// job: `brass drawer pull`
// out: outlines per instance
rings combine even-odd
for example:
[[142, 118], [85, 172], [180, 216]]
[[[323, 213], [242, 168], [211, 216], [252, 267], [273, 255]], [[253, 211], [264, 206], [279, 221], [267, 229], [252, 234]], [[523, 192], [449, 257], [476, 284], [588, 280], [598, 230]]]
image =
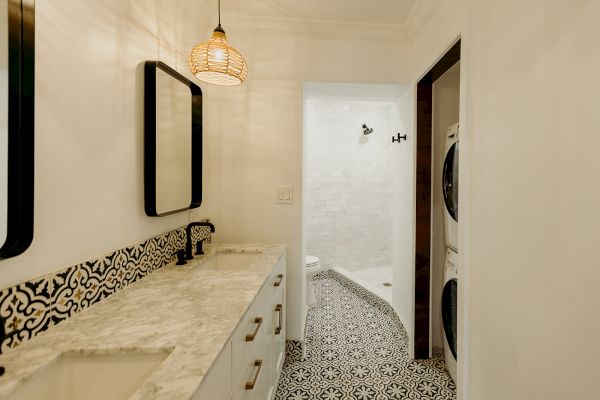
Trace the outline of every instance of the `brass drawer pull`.
[[274, 283], [274, 287], [279, 287], [281, 284], [283, 280], [284, 276], [283, 274], [278, 274], [277, 277], [279, 279], [278, 281]]
[[256, 372], [252, 381], [246, 382], [245, 388], [246, 390], [250, 390], [254, 389], [262, 366], [262, 360], [257, 360], [254, 362], [254, 366], [258, 368], [256, 368]]
[[256, 317], [254, 321], [254, 322], [256, 325], [256, 327], [253, 333], [249, 334], [246, 335], [246, 340], [247, 342], [252, 341], [254, 340], [263, 321], [263, 318], [259, 317]]
[[277, 335], [281, 334], [282, 327], [282, 323], [283, 305], [281, 304], [277, 304], [275, 311], [278, 312], [278, 325], [275, 330], [275, 335]]

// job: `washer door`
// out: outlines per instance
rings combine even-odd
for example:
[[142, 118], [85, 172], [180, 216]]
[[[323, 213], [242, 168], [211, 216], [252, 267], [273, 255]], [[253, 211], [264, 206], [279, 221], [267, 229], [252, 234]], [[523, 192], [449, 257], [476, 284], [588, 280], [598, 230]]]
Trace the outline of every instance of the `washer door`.
[[459, 143], [457, 140], [448, 150], [445, 159], [443, 170], [443, 191], [444, 201], [448, 212], [454, 220], [458, 222], [458, 190], [459, 186], [458, 177], [459, 168], [458, 164], [459, 156]]
[[457, 279], [452, 279], [445, 283], [442, 295], [442, 314], [443, 326], [446, 339], [452, 353], [455, 359], [457, 358]]

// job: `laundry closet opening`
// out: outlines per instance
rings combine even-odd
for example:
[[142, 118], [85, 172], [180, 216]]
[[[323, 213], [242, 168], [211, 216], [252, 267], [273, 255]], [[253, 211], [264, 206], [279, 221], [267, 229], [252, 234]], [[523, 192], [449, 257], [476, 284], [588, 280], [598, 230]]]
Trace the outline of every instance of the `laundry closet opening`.
[[[319, 272], [330, 269], [349, 278], [391, 304], [397, 311], [411, 337], [413, 289], [412, 265], [414, 190], [414, 139], [412, 135], [413, 90], [409, 85], [377, 84], [352, 84], [309, 82], [304, 87], [303, 200], [303, 248], [307, 277], [307, 305], [313, 303], [311, 278]], [[398, 135], [407, 138], [398, 140]]]
[[417, 84], [417, 110], [416, 189], [415, 288], [415, 358], [429, 358], [436, 349], [444, 351], [446, 368], [456, 383], [458, 353], [458, 308], [459, 266], [458, 226], [460, 219], [458, 212], [459, 190], [458, 174], [459, 168], [459, 150], [461, 131], [459, 121], [460, 82], [460, 40], [452, 46]]

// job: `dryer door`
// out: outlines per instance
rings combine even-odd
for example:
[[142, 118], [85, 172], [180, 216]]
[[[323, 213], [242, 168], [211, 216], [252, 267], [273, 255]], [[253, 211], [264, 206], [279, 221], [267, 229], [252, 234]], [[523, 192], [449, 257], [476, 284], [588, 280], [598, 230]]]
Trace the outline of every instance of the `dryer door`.
[[442, 314], [443, 326], [446, 339], [452, 353], [455, 359], [457, 358], [457, 279], [452, 279], [447, 281], [444, 287], [442, 295]]
[[443, 191], [444, 201], [448, 212], [454, 220], [458, 222], [458, 176], [459, 168], [458, 164], [459, 158], [459, 143], [457, 140], [448, 150], [445, 159], [443, 170]]

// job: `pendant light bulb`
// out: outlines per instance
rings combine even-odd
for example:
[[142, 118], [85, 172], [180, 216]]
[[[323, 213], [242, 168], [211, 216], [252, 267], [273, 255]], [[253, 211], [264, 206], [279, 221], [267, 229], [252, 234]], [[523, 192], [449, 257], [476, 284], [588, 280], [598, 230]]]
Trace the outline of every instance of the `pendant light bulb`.
[[218, 6], [219, 24], [214, 30], [211, 38], [194, 46], [191, 51], [188, 62], [190, 71], [199, 79], [206, 82], [219, 85], [232, 86], [241, 84], [246, 78], [248, 73], [247, 64], [245, 60], [239, 51], [229, 44], [225, 32], [221, 26], [220, 21], [220, 0]]

